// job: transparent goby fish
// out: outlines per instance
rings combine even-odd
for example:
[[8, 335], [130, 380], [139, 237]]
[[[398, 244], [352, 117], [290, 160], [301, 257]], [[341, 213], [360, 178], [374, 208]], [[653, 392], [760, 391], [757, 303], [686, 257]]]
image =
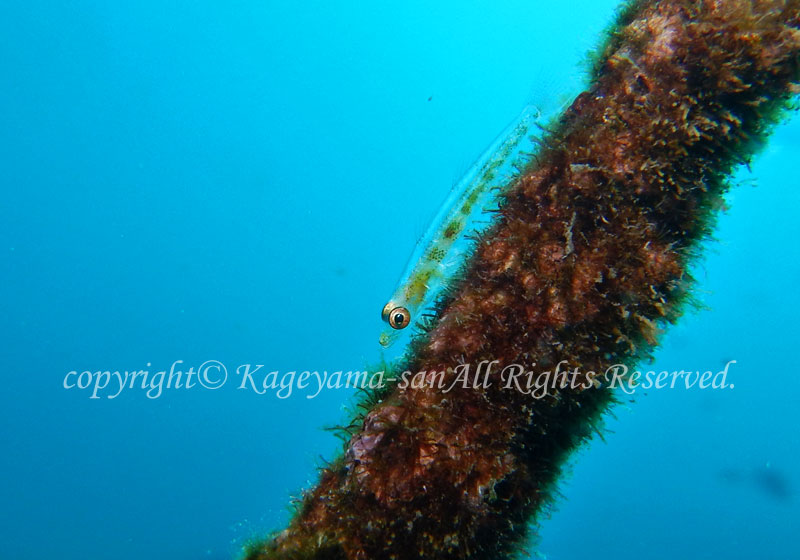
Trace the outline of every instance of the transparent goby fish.
[[426, 232], [418, 242], [391, 298], [382, 310], [382, 318], [387, 324], [380, 336], [380, 344], [385, 347], [392, 345], [400, 336], [401, 331], [424, 316], [432, 307], [464, 262], [474, 243], [469, 235], [484, 230], [489, 224], [488, 208], [496, 208], [498, 195], [511, 184], [514, 178], [525, 165], [536, 147], [536, 137], [532, 133], [537, 130], [542, 115], [534, 106], [527, 106], [515, 120], [501, 133], [453, 188]]

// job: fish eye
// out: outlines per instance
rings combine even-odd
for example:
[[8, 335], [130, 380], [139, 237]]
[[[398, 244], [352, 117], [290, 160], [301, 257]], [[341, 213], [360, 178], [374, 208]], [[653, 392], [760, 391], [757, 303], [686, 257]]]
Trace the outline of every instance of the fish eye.
[[390, 315], [390, 326], [395, 329], [402, 329], [406, 327], [410, 322], [410, 313], [407, 308], [402, 307], [398, 307], [393, 310]]
[[388, 322], [391, 327], [398, 330], [405, 328], [410, 323], [411, 317], [410, 311], [406, 308], [401, 306], [397, 306], [390, 301], [384, 308], [382, 312], [382, 319], [387, 322]]

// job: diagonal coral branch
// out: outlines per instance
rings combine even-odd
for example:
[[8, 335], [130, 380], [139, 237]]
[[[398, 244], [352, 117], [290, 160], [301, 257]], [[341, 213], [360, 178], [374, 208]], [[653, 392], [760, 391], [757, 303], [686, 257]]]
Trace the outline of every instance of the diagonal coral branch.
[[[393, 386], [373, 405], [350, 440], [342, 458], [325, 471], [288, 528], [268, 541], [251, 546], [247, 559], [498, 559], [520, 551], [531, 521], [546, 504], [564, 458], [591, 434], [603, 411], [613, 402], [613, 390], [586, 372], [603, 372], [611, 363], [634, 363], [653, 350], [659, 327], [679, 317], [691, 283], [686, 270], [711, 226], [730, 172], [759, 148], [793, 91], [800, 74], [800, 1], [788, 0], [656, 0], [631, 3], [619, 17], [595, 63], [592, 84], [559, 119], [536, 159], [509, 188], [491, 230], [482, 238], [461, 279], [445, 299], [430, 330], [415, 341], [402, 369], [443, 372], [448, 381], [458, 380], [467, 363], [475, 375], [478, 364], [496, 360], [486, 386], [463, 388], [459, 382], [451, 391]], [[541, 398], [503, 388], [503, 367], [518, 363], [534, 371], [552, 370], [560, 363], [581, 369], [574, 385], [553, 390]]]

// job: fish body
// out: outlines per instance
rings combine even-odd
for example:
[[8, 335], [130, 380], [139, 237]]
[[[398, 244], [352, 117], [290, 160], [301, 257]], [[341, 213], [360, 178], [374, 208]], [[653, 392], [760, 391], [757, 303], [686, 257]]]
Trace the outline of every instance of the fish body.
[[399, 337], [401, 331], [424, 315], [442, 293], [463, 263], [473, 245], [468, 234], [481, 230], [486, 224], [486, 212], [497, 205], [497, 196], [512, 183], [512, 179], [527, 162], [527, 157], [535, 148], [534, 127], [541, 114], [534, 106], [527, 106], [515, 120], [497, 137], [453, 188], [424, 235], [419, 240], [391, 298], [382, 310], [382, 318], [387, 325], [380, 334], [380, 345], [389, 348]]

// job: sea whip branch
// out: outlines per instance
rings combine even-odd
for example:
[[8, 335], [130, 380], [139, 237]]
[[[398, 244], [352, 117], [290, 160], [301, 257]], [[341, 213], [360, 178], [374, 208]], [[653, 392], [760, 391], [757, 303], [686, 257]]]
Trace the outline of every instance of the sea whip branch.
[[[612, 363], [633, 363], [654, 348], [659, 327], [679, 317], [690, 283], [686, 269], [711, 226], [731, 171], [757, 151], [795, 89], [800, 72], [800, 0], [654, 0], [632, 3], [623, 11], [597, 56], [591, 85], [557, 121], [537, 156], [508, 189], [493, 226], [481, 239], [461, 278], [440, 304], [435, 324], [414, 343], [401, 369], [445, 372], [446, 378], [457, 378], [459, 365], [497, 360], [491, 386], [444, 391], [428, 388], [390, 388], [367, 412], [340, 459], [324, 470], [286, 531], [250, 547], [246, 559], [499, 559], [520, 551], [532, 519], [545, 506], [564, 458], [591, 434], [602, 412], [613, 402], [613, 390], [601, 382], [591, 383], [585, 372], [602, 371]], [[502, 389], [497, 372], [511, 363], [542, 371], [563, 363], [580, 368], [586, 386], [561, 388], [542, 398]]]

